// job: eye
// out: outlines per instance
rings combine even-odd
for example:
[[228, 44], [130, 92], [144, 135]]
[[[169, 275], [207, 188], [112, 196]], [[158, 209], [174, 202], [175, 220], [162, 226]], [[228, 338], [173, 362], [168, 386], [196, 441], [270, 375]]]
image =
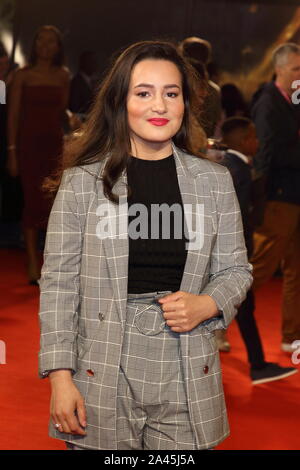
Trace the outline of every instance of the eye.
[[178, 93], [176, 92], [168, 92], [167, 95], [168, 97], [173, 98], [177, 97], [178, 95]]
[[141, 97], [145, 97], [149, 96], [149, 92], [147, 91], [144, 91], [140, 92], [136, 95]]

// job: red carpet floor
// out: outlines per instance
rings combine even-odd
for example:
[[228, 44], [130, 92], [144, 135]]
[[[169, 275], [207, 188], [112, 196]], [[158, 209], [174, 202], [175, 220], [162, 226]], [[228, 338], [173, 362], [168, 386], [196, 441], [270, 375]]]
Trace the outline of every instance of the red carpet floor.
[[[38, 306], [39, 300], [37, 287], [27, 285], [24, 257], [24, 252], [16, 250], [1, 250], [0, 279], [1, 288], [0, 303], [0, 339], [6, 343], [6, 364], [0, 364], [0, 450], [14, 450], [65, 449], [64, 443], [48, 437], [47, 433], [50, 389], [48, 379], [42, 380], [37, 376], [39, 341]], [[229, 339], [232, 345], [232, 353], [222, 353], [223, 379], [231, 431], [231, 435], [217, 448], [234, 450], [263, 449], [300, 450], [299, 432], [300, 414], [300, 373], [283, 380], [253, 387], [249, 378], [246, 352], [238, 331], [235, 321], [229, 329]], [[262, 337], [267, 360], [287, 366], [291, 365], [290, 355], [280, 352], [280, 318], [281, 280], [272, 280], [257, 294], [257, 306], [256, 317]]]

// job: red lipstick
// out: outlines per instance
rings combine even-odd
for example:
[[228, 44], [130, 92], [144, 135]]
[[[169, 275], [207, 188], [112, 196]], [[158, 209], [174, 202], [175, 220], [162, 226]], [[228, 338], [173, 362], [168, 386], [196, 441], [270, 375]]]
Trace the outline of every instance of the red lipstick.
[[168, 119], [162, 118], [151, 118], [153, 119], [148, 119], [148, 123], [149, 122], [154, 125], [157, 126], [162, 126], [166, 125], [169, 121]]

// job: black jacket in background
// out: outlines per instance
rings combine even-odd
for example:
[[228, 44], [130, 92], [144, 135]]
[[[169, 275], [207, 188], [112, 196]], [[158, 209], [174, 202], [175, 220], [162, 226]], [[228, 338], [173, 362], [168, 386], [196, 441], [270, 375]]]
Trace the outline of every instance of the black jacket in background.
[[252, 117], [254, 121], [259, 142], [259, 149], [254, 161], [255, 168], [258, 174], [263, 176], [267, 176], [266, 196], [268, 200], [274, 200], [298, 204], [300, 204], [300, 138], [299, 134], [300, 124], [300, 105], [289, 104], [279, 91], [273, 82], [269, 82], [262, 90], [252, 109]]
[[251, 167], [236, 155], [228, 151], [227, 151], [220, 163], [228, 168], [231, 174], [239, 203], [243, 222], [245, 242], [249, 258], [251, 257], [253, 250], [253, 235], [254, 227], [252, 210], [252, 182]]
[[83, 113], [83, 114], [87, 113], [91, 105], [93, 97], [93, 89], [89, 85], [81, 74], [77, 73], [71, 80], [70, 92], [69, 105], [70, 110], [75, 113]]

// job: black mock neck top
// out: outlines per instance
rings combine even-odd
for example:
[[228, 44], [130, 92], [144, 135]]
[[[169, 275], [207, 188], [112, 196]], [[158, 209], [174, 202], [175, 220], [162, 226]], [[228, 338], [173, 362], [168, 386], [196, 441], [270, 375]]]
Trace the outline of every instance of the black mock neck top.
[[[169, 290], [174, 291], [179, 290], [187, 254], [185, 245], [186, 241], [184, 229], [184, 215], [182, 201], [178, 182], [174, 155], [158, 160], [145, 160], [135, 157], [131, 157], [127, 169], [127, 179], [131, 192], [128, 197], [128, 207], [129, 213], [128, 220], [129, 246], [128, 293], [139, 293]], [[167, 204], [169, 209], [173, 204], [178, 204], [176, 218], [170, 209], [168, 217], [159, 215], [157, 210], [161, 204]], [[138, 211], [134, 214], [130, 214], [133, 204], [141, 204], [142, 211]]]

